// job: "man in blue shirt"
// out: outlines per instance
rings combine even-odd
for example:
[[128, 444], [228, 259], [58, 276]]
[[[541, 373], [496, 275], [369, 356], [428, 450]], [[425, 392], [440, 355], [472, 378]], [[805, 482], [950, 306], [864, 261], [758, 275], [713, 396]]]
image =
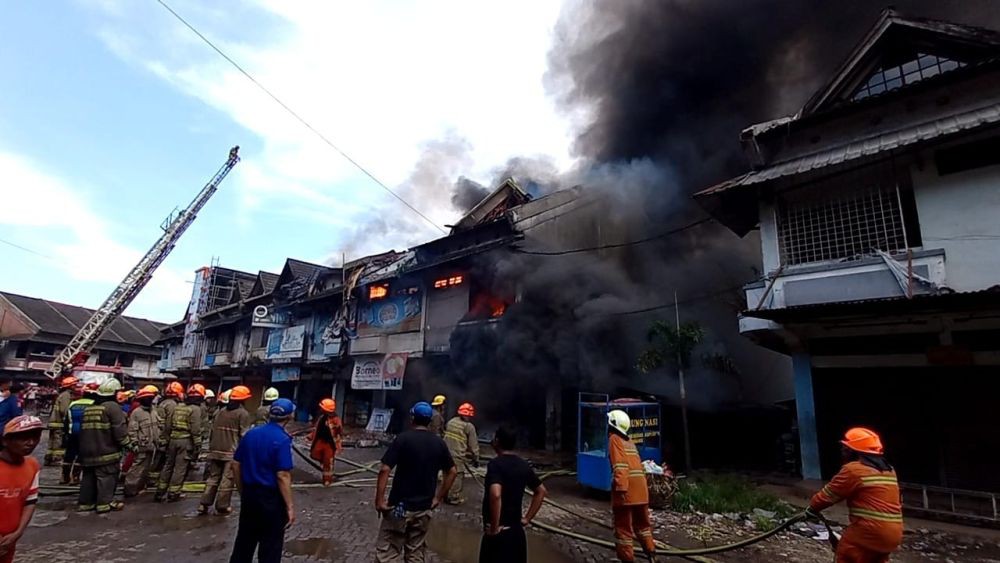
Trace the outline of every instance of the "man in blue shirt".
[[285, 430], [285, 426], [290, 420], [296, 407], [289, 399], [278, 399], [272, 403], [269, 409], [269, 423], [252, 429], [245, 434], [235, 452], [233, 462], [236, 485], [241, 495], [239, 525], [230, 563], [251, 563], [256, 550], [259, 563], [281, 562], [285, 530], [295, 521], [291, 488], [292, 452], [292, 440]]

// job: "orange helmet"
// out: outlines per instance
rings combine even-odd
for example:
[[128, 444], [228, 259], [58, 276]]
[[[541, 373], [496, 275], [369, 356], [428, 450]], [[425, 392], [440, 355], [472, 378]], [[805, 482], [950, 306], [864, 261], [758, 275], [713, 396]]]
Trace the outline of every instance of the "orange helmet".
[[142, 387], [139, 391], [135, 396], [135, 398], [140, 399], [148, 397], [152, 397], [156, 396], [159, 392], [158, 388], [154, 385], [147, 385]]
[[856, 427], [847, 431], [844, 438], [841, 442], [843, 445], [857, 452], [882, 455], [884, 450], [880, 437], [874, 431], [860, 427]]
[[320, 409], [324, 412], [330, 414], [335, 413], [336, 409], [336, 401], [331, 398], [324, 398], [319, 404]]
[[190, 386], [187, 391], [187, 394], [192, 397], [200, 397], [204, 398], [206, 393], [205, 387], [201, 384], [195, 383]]
[[250, 399], [252, 397], [252, 393], [248, 387], [241, 385], [237, 385], [231, 389], [229, 399], [232, 401], [242, 401]]
[[79, 379], [74, 376], [67, 376], [61, 380], [60, 384], [60, 388], [63, 389], [74, 387], [78, 382], [79, 384]]
[[173, 381], [167, 385], [165, 392], [166, 397], [175, 397], [180, 398], [184, 396], [184, 390], [181, 382]]
[[475, 409], [472, 404], [467, 402], [460, 405], [457, 412], [460, 416], [475, 417]]

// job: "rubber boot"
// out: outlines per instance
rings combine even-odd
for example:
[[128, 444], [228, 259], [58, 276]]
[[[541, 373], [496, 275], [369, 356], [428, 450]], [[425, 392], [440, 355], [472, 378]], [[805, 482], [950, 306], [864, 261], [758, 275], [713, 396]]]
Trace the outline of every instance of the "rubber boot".
[[183, 495], [180, 493], [169, 493], [167, 497], [167, 502], [170, 503], [178, 502], [183, 499]]
[[164, 502], [166, 494], [166, 492], [163, 492], [159, 491], [155, 493], [153, 498], [154, 502], [161, 503], [159, 502]]

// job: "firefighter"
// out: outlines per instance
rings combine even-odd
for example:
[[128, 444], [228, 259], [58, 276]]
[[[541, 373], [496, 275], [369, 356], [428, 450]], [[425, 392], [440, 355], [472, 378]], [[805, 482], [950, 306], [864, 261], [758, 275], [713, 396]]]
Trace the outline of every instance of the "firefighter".
[[812, 497], [808, 514], [817, 515], [821, 511], [843, 500], [848, 504], [850, 525], [846, 528], [836, 550], [836, 563], [884, 563], [889, 561], [890, 554], [898, 549], [902, 541], [903, 525], [901, 498], [895, 471], [884, 457], [884, 451], [880, 436], [871, 430], [859, 427], [848, 430], [841, 442], [844, 465], [829, 483]]
[[615, 409], [607, 414], [609, 429], [608, 450], [612, 473], [612, 505], [616, 551], [619, 560], [623, 562], [634, 562], [633, 540], [638, 539], [649, 561], [655, 561], [655, 544], [652, 535], [647, 484], [641, 458], [635, 446], [627, 436], [631, 425], [630, 418], [624, 411]]
[[116, 401], [116, 396], [122, 385], [117, 379], [109, 378], [100, 384], [97, 393], [97, 399], [84, 410], [79, 442], [79, 455], [83, 471], [79, 496], [78, 510], [82, 512], [94, 510], [100, 515], [115, 510], [120, 510], [125, 506], [122, 502], [114, 500], [114, 494], [117, 484], [122, 451], [132, 447], [128, 437], [126, 416]]
[[310, 457], [315, 460], [321, 462], [323, 485], [329, 487], [334, 483], [334, 469], [335, 459], [342, 451], [343, 426], [341, 420], [336, 413], [337, 406], [335, 400], [331, 398], [324, 398], [319, 405], [321, 413], [309, 437], [311, 444]]
[[264, 392], [262, 401], [256, 412], [254, 423], [254, 427], [266, 424], [269, 420], [269, 411], [271, 404], [280, 397], [278, 390], [272, 387], [268, 387]]
[[463, 480], [463, 474], [470, 472], [469, 466], [478, 467], [479, 461], [479, 453], [478, 433], [471, 420], [475, 415], [475, 407], [470, 403], [463, 403], [458, 409], [456, 416], [449, 420], [445, 427], [444, 439], [458, 468], [458, 474], [453, 485], [449, 490], [446, 502], [450, 504], [462, 504], [465, 500], [462, 490]]
[[70, 403], [65, 419], [65, 426], [66, 430], [63, 440], [65, 452], [62, 463], [62, 473], [61, 484], [74, 484], [79, 483], [82, 469], [79, 463], [79, 439], [82, 426], [84, 412], [87, 406], [92, 405], [97, 397], [98, 384], [90, 383], [81, 388], [82, 396]]
[[431, 404], [433, 410], [433, 414], [430, 425], [428, 427], [429, 431], [443, 437], [445, 423], [444, 418], [446, 411], [446, 396], [438, 394], [434, 397]]
[[78, 378], [71, 375], [63, 378], [59, 383], [60, 390], [54, 401], [48, 426], [49, 434], [48, 451], [45, 456], [44, 461], [45, 465], [55, 465], [60, 463], [65, 453], [63, 445], [63, 436], [65, 432], [65, 420], [70, 403], [74, 400], [73, 395], [74, 390], [79, 382]]
[[169, 502], [178, 502], [182, 497], [182, 488], [192, 461], [196, 460], [200, 450], [202, 419], [201, 405], [204, 398], [205, 388], [200, 384], [193, 384], [188, 388], [184, 403], [175, 407], [169, 425], [169, 439], [164, 467], [160, 473], [154, 500], [161, 503], [165, 498]]
[[156, 454], [153, 463], [152, 471], [162, 472], [165, 464], [168, 444], [169, 444], [173, 415], [180, 401], [184, 400], [184, 389], [180, 382], [174, 381], [166, 386], [163, 397], [155, 407], [158, 415], [159, 426], [159, 435]]
[[220, 514], [228, 514], [232, 512], [231, 499], [235, 484], [235, 479], [232, 459], [241, 439], [252, 426], [253, 416], [244, 408], [244, 403], [251, 398], [251, 391], [245, 386], [239, 385], [223, 393], [220, 401], [225, 405], [216, 416], [212, 428], [206, 466], [208, 473], [206, 479], [206, 489], [201, 499], [198, 514], [206, 514], [214, 502], [216, 511]]
[[127, 499], [136, 496], [146, 487], [153, 459], [155, 455], [159, 436], [158, 432], [160, 425], [158, 412], [152, 408], [153, 401], [160, 391], [153, 385], [146, 385], [134, 396], [140, 405], [131, 411], [128, 423], [128, 432], [129, 440], [133, 446], [133, 460], [126, 472], [124, 487], [124, 494]]

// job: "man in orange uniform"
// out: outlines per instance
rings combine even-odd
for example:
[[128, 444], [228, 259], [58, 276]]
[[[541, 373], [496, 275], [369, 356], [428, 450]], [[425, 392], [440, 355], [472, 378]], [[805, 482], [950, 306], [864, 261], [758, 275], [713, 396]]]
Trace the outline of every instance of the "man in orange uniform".
[[808, 512], [817, 513], [843, 500], [847, 501], [850, 523], [836, 549], [836, 563], [886, 563], [902, 542], [903, 526], [901, 498], [895, 472], [883, 456], [883, 446], [879, 436], [873, 431], [863, 428], [851, 428], [842, 442], [842, 455], [845, 463], [838, 474], [812, 498]]
[[342, 444], [343, 428], [341, 420], [336, 413], [337, 406], [335, 400], [331, 398], [324, 398], [319, 405], [321, 413], [310, 436], [311, 446], [310, 455], [313, 459], [322, 462], [323, 486], [331, 486], [335, 480], [334, 473], [335, 458], [342, 452]]
[[39, 442], [45, 425], [38, 417], [23, 415], [10, 420], [4, 427], [3, 444], [4, 448], [0, 453], [0, 563], [11, 563], [14, 558], [16, 544], [27, 528], [34, 513], [38, 495], [40, 465], [32, 455]]
[[641, 459], [636, 447], [628, 438], [628, 432], [631, 424], [628, 416], [623, 410], [614, 410], [608, 413], [609, 433], [608, 448], [612, 472], [612, 505], [617, 556], [623, 562], [634, 562], [633, 542], [637, 536], [650, 562], [655, 561], [655, 545], [652, 534], [649, 509], [648, 489]]

